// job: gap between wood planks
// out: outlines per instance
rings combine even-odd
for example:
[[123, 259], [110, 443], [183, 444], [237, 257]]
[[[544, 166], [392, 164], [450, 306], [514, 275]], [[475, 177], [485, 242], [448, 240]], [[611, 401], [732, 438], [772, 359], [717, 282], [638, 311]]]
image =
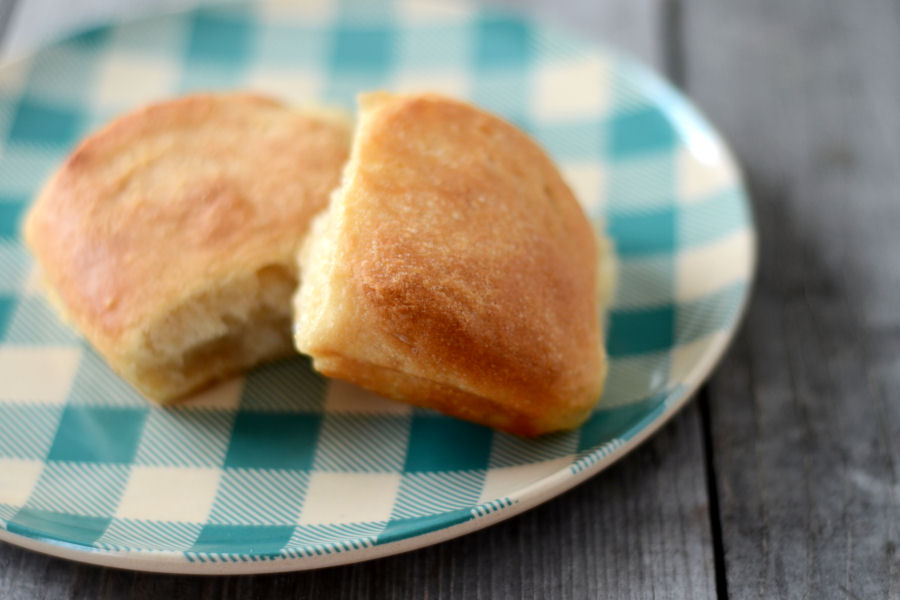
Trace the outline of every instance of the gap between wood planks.
[[[710, 531], [712, 536], [716, 593], [718, 599], [728, 599], [728, 590], [721, 519], [719, 505], [718, 486], [714, 467], [708, 387], [705, 385], [697, 392], [695, 400], [698, 404], [704, 461], [704, 468], [709, 508]], [[667, 0], [662, 5], [661, 33], [663, 56], [662, 64], [666, 75], [672, 83], [682, 91], [686, 91], [686, 76], [684, 46], [683, 41], [682, 0]]]
[[0, 50], [2, 50], [4, 46], [5, 37], [12, 19], [18, 0], [0, 0]]

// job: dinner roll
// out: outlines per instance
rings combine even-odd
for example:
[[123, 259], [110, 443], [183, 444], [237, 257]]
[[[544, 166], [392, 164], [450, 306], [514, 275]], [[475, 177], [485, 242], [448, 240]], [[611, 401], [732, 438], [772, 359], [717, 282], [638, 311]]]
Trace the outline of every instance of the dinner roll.
[[338, 183], [350, 144], [350, 121], [330, 111], [294, 110], [273, 100], [249, 94], [193, 95], [144, 107], [119, 118], [84, 140], [50, 179], [26, 218], [25, 237], [40, 265], [50, 297], [118, 373], [149, 398], [170, 401], [256, 363], [292, 352], [290, 329], [291, 298], [297, 283], [296, 253], [312, 218], [327, 205], [328, 194]]
[[303, 277], [295, 301], [295, 347], [313, 358], [314, 367], [324, 375], [344, 379], [383, 395], [527, 437], [576, 426], [585, 419], [601, 395], [606, 369], [598, 307], [598, 247], [592, 226], [551, 160], [527, 135], [511, 125], [468, 104], [435, 95], [396, 95], [373, 93], [362, 96], [358, 126], [341, 187], [333, 194], [329, 211], [317, 220], [298, 258]]

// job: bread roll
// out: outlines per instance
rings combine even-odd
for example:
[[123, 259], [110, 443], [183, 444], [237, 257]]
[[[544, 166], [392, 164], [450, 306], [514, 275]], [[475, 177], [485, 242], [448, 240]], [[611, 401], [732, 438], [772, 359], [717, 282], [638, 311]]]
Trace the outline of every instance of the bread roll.
[[304, 275], [295, 301], [295, 347], [313, 358], [314, 367], [327, 376], [345, 379], [382, 395], [529, 437], [579, 425], [601, 396], [606, 369], [597, 302], [598, 245], [589, 221], [550, 159], [531, 139], [512, 125], [466, 104], [434, 95], [394, 95], [375, 93], [362, 96], [358, 128], [341, 188], [333, 195], [329, 211], [317, 220], [298, 261]]
[[118, 373], [149, 398], [169, 401], [261, 361], [290, 353], [290, 300], [297, 282], [296, 253], [313, 216], [326, 206], [329, 192], [336, 186], [349, 149], [350, 123], [332, 113], [292, 110], [268, 98], [245, 94], [190, 96], [149, 106], [120, 117], [83, 141], [50, 179], [26, 218], [25, 237], [40, 265], [50, 296]]

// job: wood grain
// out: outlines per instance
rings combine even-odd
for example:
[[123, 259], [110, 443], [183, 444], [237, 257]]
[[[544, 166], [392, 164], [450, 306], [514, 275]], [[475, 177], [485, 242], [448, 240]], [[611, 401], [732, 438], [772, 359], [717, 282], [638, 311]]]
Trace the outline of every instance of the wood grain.
[[900, 50], [900, 6], [895, 2], [791, 1], [689, 0], [683, 13], [687, 90], [722, 129], [746, 167], [760, 230], [761, 268], [755, 297], [742, 335], [710, 386], [711, 432], [715, 470], [719, 485], [727, 584], [735, 598], [895, 598], [899, 596], [897, 547], [900, 522], [897, 476], [900, 405], [897, 401], [900, 339], [900, 238], [895, 231], [900, 223], [900, 71], [895, 63]]
[[[80, 565], [0, 544], [0, 600], [43, 598], [167, 598], [171, 600], [202, 598], [551, 598], [713, 598], [716, 594], [700, 414], [693, 402], [654, 438], [614, 467], [561, 497], [523, 515], [471, 535], [422, 550], [366, 563], [302, 573], [255, 577], [205, 578], [144, 574]], [[663, 0], [579, 0], [560, 5], [548, 0], [508, 3], [538, 12], [599, 39], [606, 39], [662, 69], [663, 64], [665, 15]], [[32, 44], [46, 28], [21, 17], [13, 23], [16, 44]], [[72, 23], [85, 21], [73, 6]], [[96, 13], [98, 0], [91, 0], [91, 19]]]

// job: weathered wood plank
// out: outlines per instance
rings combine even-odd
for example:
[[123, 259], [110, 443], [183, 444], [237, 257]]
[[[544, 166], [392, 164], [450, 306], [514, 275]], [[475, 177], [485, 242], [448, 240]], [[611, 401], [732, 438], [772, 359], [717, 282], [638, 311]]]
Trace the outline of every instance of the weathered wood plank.
[[665, 30], [669, 25], [666, 19], [666, 6], [670, 0], [608, 0], [600, 2], [593, 0], [568, 0], [564, 3], [551, 0], [490, 0], [553, 24], [560, 25], [589, 38], [599, 40], [608, 45], [626, 50], [639, 59], [663, 71], [666, 67], [665, 55]]
[[[84, 29], [108, 22], [128, 20], [163, 11], [174, 11], [202, 3], [197, 0], [131, 0], [127, 2], [112, 2], [108, 0], [81, 0], [63, 8], [54, 0], [3, 0], [0, 4], [15, 4], [15, 9], [11, 11], [11, 22], [7, 33], [0, 44], [0, 59], [8, 59], [23, 55], [42, 45], [60, 38], [73, 31]], [[228, 0], [201, 0], [205, 5]]]
[[0, 4], [0, 41], [7, 39], [6, 33], [13, 17], [13, 13], [16, 5], [16, 0], [3, 0]]
[[855, 3], [815, 0], [788, 2], [687, 0], [683, 14], [687, 88], [731, 140], [748, 171], [761, 235], [761, 267], [756, 296], [742, 335], [712, 383], [710, 408], [716, 474], [721, 494], [722, 531], [729, 591], [736, 597], [781, 598], [894, 598], [899, 594], [897, 549], [899, 516], [897, 470], [900, 433], [900, 361], [900, 261], [900, 191], [900, 71], [895, 64], [900, 48], [900, 5], [891, 1]]
[[[268, 597], [489, 598], [603, 597], [618, 598], [712, 598], [716, 596], [704, 468], [700, 416], [695, 404], [690, 405], [667, 427], [623, 462], [569, 493], [526, 514], [469, 536], [411, 553], [367, 563], [304, 573], [238, 578], [199, 578], [133, 573], [74, 564], [0, 544], [0, 600], [42, 598], [222, 598]], [[618, 0], [601, 3], [581, 0], [558, 7], [551, 0], [530, 0], [526, 6], [599, 38], [606, 39], [659, 66], [663, 65], [662, 0]], [[17, 40], [37, 39], [24, 16], [15, 22]], [[84, 13], [72, 15], [73, 22], [83, 22]]]
[[[10, 10], [10, 23], [8, 33], [0, 39], [0, 59], [18, 56], [75, 30], [93, 26], [114, 20], [119, 21], [135, 18], [165, 10], [172, 11], [200, 4], [212, 4], [230, 0], [132, 0], [126, 3], [119, 3], [108, 0], [82, 0], [73, 8], [60, 9], [57, 0], [2, 0], [0, 8], [15, 6], [15, 10]], [[643, 0], [599, 2], [572, 0], [562, 5], [546, 0], [495, 0], [502, 4], [558, 22], [585, 35], [600, 38], [612, 45], [625, 48], [643, 60], [653, 63], [659, 61], [662, 51], [659, 23], [660, 5], [664, 0]]]

